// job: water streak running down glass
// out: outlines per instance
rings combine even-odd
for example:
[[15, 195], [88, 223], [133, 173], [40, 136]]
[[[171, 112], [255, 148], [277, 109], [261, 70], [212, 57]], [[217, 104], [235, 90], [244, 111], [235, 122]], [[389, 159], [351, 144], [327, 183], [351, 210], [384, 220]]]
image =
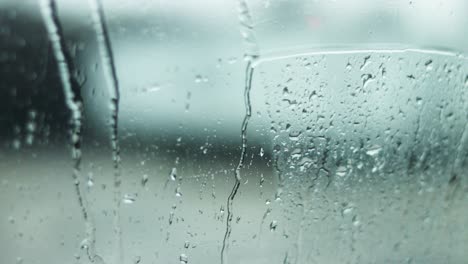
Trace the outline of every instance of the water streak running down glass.
[[213, 263], [220, 264], [265, 263], [466, 263], [468, 213], [468, 30], [468, 2], [463, 0], [429, 1], [388, 0], [316, 1], [238, 0], [229, 1], [199, 0], [177, 1], [121, 0], [5, 0], [0, 2], [0, 246], [0, 263], [134, 263]]

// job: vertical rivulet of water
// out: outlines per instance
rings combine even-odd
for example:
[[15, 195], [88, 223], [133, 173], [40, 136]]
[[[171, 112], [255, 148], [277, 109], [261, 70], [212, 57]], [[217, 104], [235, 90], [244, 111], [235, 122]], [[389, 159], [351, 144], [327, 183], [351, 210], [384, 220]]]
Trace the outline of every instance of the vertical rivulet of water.
[[246, 80], [244, 94], [245, 105], [246, 109], [246, 113], [243, 120], [241, 131], [241, 138], [242, 142], [241, 153], [239, 161], [235, 169], [234, 175], [235, 177], [235, 182], [233, 187], [229, 196], [228, 195], [226, 210], [227, 208], [227, 217], [226, 226], [221, 252], [221, 263], [227, 263], [225, 256], [229, 241], [228, 242], [232, 229], [233, 210], [232, 209], [233, 205], [233, 201], [236, 195], [240, 185], [241, 177], [241, 173], [240, 171], [243, 166], [245, 160], [247, 148], [247, 129], [249, 120], [251, 116], [250, 92], [251, 86], [251, 82], [253, 74], [253, 69], [250, 62], [246, 65]]
[[120, 93], [114, 58], [103, 7], [101, 1], [102, 0], [89, 0], [92, 20], [97, 39], [97, 43], [102, 63], [110, 100], [109, 99], [110, 122], [110, 137], [114, 170], [114, 208], [113, 212], [114, 216], [114, 231], [116, 235], [116, 240], [118, 255], [118, 259], [117, 263], [123, 263], [123, 252], [121, 224], [120, 216], [121, 198], [121, 182], [120, 159], [120, 153], [118, 137], [118, 117], [119, 111]]
[[73, 171], [72, 175], [75, 191], [86, 227], [86, 232], [85, 245], [89, 259], [93, 262], [96, 257], [95, 248], [95, 228], [88, 207], [86, 196], [82, 193], [80, 182], [82, 153], [81, 152], [83, 112], [83, 100], [81, 94], [81, 88], [75, 76], [75, 68], [70, 54], [67, 49], [60, 21], [59, 22], [58, 13], [55, 0], [39, 0], [40, 9], [51, 46], [57, 64], [65, 98], [65, 103], [70, 112], [70, 116], [71, 126], [70, 131], [73, 165]]
[[222, 264], [227, 264], [226, 252], [229, 244], [229, 239], [232, 231], [233, 207], [233, 202], [240, 186], [241, 176], [241, 170], [244, 165], [247, 148], [247, 131], [248, 125], [251, 115], [252, 108], [251, 106], [250, 93], [254, 68], [251, 63], [259, 57], [259, 49], [257, 44], [251, 15], [245, 0], [240, 0], [238, 6], [240, 30], [244, 43], [246, 47], [245, 58], [247, 62], [245, 73], [244, 96], [245, 113], [241, 128], [241, 152], [239, 160], [234, 172], [235, 180], [232, 190], [227, 199], [226, 205], [227, 213], [226, 226], [220, 255]]

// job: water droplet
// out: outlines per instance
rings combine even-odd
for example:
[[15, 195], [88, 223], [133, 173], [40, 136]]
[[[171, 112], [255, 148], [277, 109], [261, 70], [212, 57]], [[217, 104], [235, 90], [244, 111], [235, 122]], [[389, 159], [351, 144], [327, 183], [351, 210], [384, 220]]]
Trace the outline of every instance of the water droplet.
[[25, 141], [27, 145], [32, 145], [34, 141], [34, 135], [32, 134], [27, 134], [26, 137]]
[[423, 101], [424, 100], [420, 97], [416, 97], [416, 102], [418, 105], [422, 105]]
[[316, 100], [318, 96], [317, 97], [317, 93], [314, 89], [314, 92], [313, 90], [310, 96], [309, 95], [309, 100], [313, 100], [312, 101]]
[[208, 82], [208, 78], [204, 77], [201, 75], [196, 75], [195, 78], [195, 83]]
[[172, 210], [169, 214], [169, 220], [168, 218], [169, 225], [172, 225], [174, 217], [174, 213]]
[[348, 208], [344, 208], [342, 211], [343, 216], [344, 215], [348, 215], [349, 214], [353, 211], [353, 207], [346, 207]]
[[31, 121], [28, 122], [26, 128], [28, 132], [33, 133], [36, 129], [36, 124], [35, 122], [31, 120]]
[[93, 173], [89, 172], [91, 173], [88, 173], [87, 186], [91, 188], [92, 186], [93, 188], [94, 184]]
[[182, 253], [179, 257], [180, 263], [183, 264], [187, 264], [188, 262], [188, 256], [184, 253]]
[[80, 248], [85, 250], [89, 248], [89, 240], [87, 239], [83, 239], [80, 244]]
[[174, 181], [177, 179], [177, 170], [176, 168], [172, 168], [170, 174], [170, 176], [169, 174], [171, 180]]
[[143, 174], [141, 181], [142, 186], [145, 186], [148, 181], [148, 174]]
[[364, 89], [366, 86], [367, 88], [367, 86], [374, 78], [372, 74], [364, 74], [362, 75], [361, 76], [361, 77]]
[[352, 220], [353, 225], [356, 227], [360, 225], [360, 222], [357, 216], [354, 216]]
[[433, 64], [432, 66], [433, 61], [431, 59], [425, 62], [426, 70], [427, 71], [431, 71], [433, 68]]
[[259, 186], [261, 189], [263, 186], [263, 184], [265, 180], [263, 173], [260, 173], [260, 177]]
[[366, 152], [367, 155], [371, 156], [375, 156], [379, 154], [382, 149], [382, 147], [378, 145], [374, 145], [369, 148], [368, 149]]
[[347, 172], [347, 168], [344, 166], [339, 166], [336, 170], [336, 175], [340, 177], [344, 177], [345, 176]]
[[178, 197], [181, 197], [182, 196], [181, 189], [180, 187], [177, 187], [175, 191], [175, 195]]
[[293, 159], [300, 159], [302, 156], [302, 149], [300, 148], [295, 148], [293, 151], [292, 149], [291, 156]]
[[360, 161], [356, 166], [359, 170], [363, 168], [364, 167], [364, 163], [363, 163]]
[[364, 56], [364, 61], [362, 65], [360, 66], [360, 70], [364, 70], [365, 67], [371, 62], [370, 60], [371, 56], [369, 55], [365, 57]]
[[125, 194], [123, 199], [123, 203], [128, 204], [133, 204], [136, 200], [136, 196], [138, 195], [134, 194]]
[[270, 226], [270, 231], [272, 231], [272, 232], [276, 230], [277, 226], [277, 224], [278, 224], [276, 220], [273, 220], [270, 224], [269, 228]]
[[19, 150], [21, 147], [21, 141], [18, 139], [14, 139], [12, 143], [12, 146], [15, 150]]
[[289, 134], [289, 139], [293, 141], [298, 141], [302, 133], [302, 131], [291, 131]]
[[230, 64], [233, 64], [237, 62], [237, 58], [235, 57], [232, 57], [228, 58], [227, 62]]

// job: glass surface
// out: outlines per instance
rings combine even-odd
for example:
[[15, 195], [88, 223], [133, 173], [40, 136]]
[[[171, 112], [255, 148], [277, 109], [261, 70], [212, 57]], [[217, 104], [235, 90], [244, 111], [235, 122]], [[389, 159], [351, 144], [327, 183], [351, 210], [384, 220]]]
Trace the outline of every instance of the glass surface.
[[468, 1], [376, 0], [277, 0], [231, 1], [197, 0], [174, 1], [166, 0], [0, 0], [0, 263], [36, 264], [89, 263], [105, 264], [188, 263], [254, 264], [372, 263], [466, 263], [468, 241]]

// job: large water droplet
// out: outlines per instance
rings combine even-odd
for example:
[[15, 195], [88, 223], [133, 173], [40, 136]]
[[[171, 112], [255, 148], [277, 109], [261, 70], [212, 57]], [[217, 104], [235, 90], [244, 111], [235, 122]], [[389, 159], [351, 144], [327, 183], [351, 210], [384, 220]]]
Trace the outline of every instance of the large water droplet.
[[136, 200], [136, 194], [125, 194], [123, 199], [123, 203], [128, 204], [133, 204]]
[[299, 140], [302, 133], [302, 131], [291, 131], [289, 134], [289, 139], [293, 141], [297, 141]]
[[175, 191], [175, 195], [178, 197], [181, 197], [182, 195], [181, 190], [182, 189], [178, 186]]
[[174, 181], [177, 179], [177, 170], [176, 168], [172, 168], [170, 174], [170, 176], [169, 174], [171, 180]]
[[183, 264], [187, 264], [188, 262], [188, 256], [184, 253], [182, 253], [179, 257], [180, 263]]
[[274, 220], [270, 223], [269, 228], [270, 226], [270, 231], [272, 231], [272, 232], [276, 230], [278, 224], [276, 220]]
[[382, 147], [378, 145], [374, 145], [370, 147], [369, 147], [366, 152], [367, 155], [371, 156], [375, 156], [379, 154], [382, 149]]

